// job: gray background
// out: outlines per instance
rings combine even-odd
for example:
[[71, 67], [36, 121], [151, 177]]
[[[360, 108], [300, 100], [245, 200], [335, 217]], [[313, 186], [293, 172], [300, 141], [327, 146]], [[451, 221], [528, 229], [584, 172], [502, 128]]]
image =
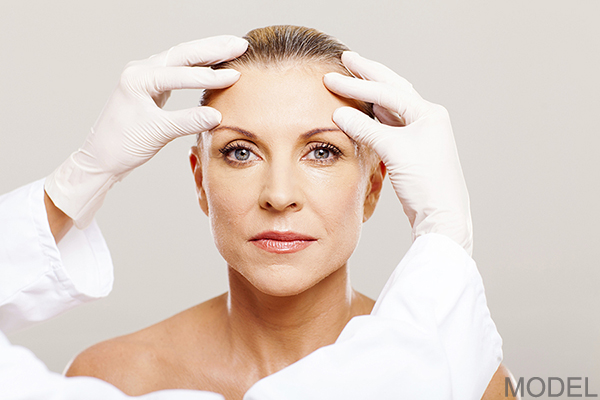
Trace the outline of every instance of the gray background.
[[[6, 3], [0, 15], [1, 92], [0, 189], [3, 193], [48, 174], [82, 143], [128, 61], [145, 58], [181, 42], [218, 34], [242, 34], [253, 28], [273, 24], [297, 24], [315, 27], [340, 38], [355, 51], [384, 63], [408, 79], [426, 99], [445, 105], [450, 111], [466, 180], [470, 191], [475, 232], [475, 257], [486, 284], [489, 306], [504, 341], [505, 362], [517, 377], [590, 376], [592, 393], [600, 393], [599, 242], [600, 213], [597, 206], [600, 178], [598, 118], [600, 114], [600, 3], [596, 1], [367, 1], [137, 1], [107, 0], [95, 2], [38, 0]], [[193, 140], [189, 137], [169, 144], [157, 157], [113, 188], [97, 217], [113, 255], [116, 279], [111, 297], [73, 311], [40, 326], [11, 336], [11, 341], [28, 346], [54, 370], [60, 372], [71, 357], [93, 343], [143, 328], [226, 290], [225, 266], [214, 246], [205, 217], [197, 205], [186, 153]], [[356, 288], [375, 298], [395, 266], [410, 245], [410, 228], [389, 183], [374, 217], [365, 226], [361, 242], [351, 261], [353, 282]], [[188, 91], [174, 95], [166, 107], [173, 109], [195, 106], [200, 92]]]

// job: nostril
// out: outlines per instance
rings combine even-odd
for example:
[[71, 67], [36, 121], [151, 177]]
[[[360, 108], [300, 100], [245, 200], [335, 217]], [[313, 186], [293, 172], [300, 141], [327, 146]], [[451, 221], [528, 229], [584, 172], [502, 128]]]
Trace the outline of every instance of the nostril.
[[265, 210], [276, 211], [298, 211], [302, 209], [303, 205], [303, 197], [302, 193], [299, 189], [297, 183], [289, 180], [275, 177], [271, 177], [269, 180], [261, 190], [258, 200], [260, 207]]
[[265, 208], [268, 209], [295, 209], [298, 207], [297, 203], [291, 203], [284, 207], [278, 207], [274, 206], [271, 202], [266, 202], [265, 204]]

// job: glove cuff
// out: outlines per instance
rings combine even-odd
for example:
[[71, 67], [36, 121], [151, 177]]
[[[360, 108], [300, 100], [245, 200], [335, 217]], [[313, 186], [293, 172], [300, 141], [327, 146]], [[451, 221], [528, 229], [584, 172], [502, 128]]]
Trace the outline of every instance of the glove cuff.
[[430, 233], [435, 233], [445, 235], [464, 248], [468, 255], [472, 257], [473, 245], [473, 232], [471, 215], [469, 211], [464, 214], [455, 211], [449, 212], [438, 211], [427, 215], [421, 215], [416, 218], [412, 231], [412, 236], [413, 242], [420, 236]]
[[90, 156], [80, 149], [74, 153], [50, 175], [45, 179], [45, 188], [46, 192], [56, 206], [71, 218], [78, 229], [85, 229], [92, 221], [96, 212], [102, 205], [107, 192], [115, 183], [123, 179], [129, 173], [124, 173], [117, 175], [94, 168], [87, 162]]

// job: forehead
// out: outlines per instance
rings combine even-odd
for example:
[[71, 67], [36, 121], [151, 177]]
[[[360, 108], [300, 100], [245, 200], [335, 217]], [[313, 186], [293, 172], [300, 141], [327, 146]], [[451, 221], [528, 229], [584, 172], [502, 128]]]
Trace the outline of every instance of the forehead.
[[328, 91], [323, 82], [324, 74], [333, 71], [332, 67], [287, 67], [286, 68], [272, 67], [261, 68], [255, 67], [237, 69], [242, 73], [239, 81], [232, 86], [217, 93], [212, 97], [209, 105], [222, 112], [224, 125], [234, 125], [258, 133], [265, 131], [292, 132], [303, 132], [316, 128], [337, 128], [332, 119], [333, 111], [338, 107], [355, 105]]

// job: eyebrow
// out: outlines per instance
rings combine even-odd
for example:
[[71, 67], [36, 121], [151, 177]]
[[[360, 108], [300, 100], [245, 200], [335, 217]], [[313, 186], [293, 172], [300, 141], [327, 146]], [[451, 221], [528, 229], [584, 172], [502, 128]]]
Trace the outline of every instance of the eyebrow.
[[[234, 126], [219, 126], [209, 131], [211, 133], [221, 130], [231, 130], [239, 133], [251, 139], [255, 139], [258, 137], [253, 133], [238, 127]], [[319, 133], [326, 132], [338, 131], [344, 133], [338, 128], [316, 128], [302, 134], [300, 139], [307, 139]]]

